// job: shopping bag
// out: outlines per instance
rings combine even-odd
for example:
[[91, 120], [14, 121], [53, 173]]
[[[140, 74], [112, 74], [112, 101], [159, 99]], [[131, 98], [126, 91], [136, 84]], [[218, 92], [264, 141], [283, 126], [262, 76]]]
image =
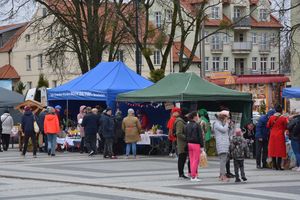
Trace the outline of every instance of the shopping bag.
[[200, 155], [200, 161], [199, 165], [201, 168], [205, 168], [208, 167], [207, 155], [205, 151], [202, 151]]

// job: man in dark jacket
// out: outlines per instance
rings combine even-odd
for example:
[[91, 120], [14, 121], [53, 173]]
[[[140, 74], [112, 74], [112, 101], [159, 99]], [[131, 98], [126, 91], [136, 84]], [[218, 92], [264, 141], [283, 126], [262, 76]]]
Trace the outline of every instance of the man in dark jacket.
[[35, 118], [32, 112], [30, 107], [26, 106], [24, 109], [25, 111], [23, 116], [22, 117], [22, 122], [21, 126], [25, 136], [24, 142], [24, 146], [22, 154], [23, 157], [24, 155], [24, 158], [27, 151], [27, 148], [29, 139], [30, 137], [32, 142], [33, 148], [33, 157], [36, 158], [36, 153], [37, 149], [36, 145], [36, 134], [34, 131], [34, 124]]
[[[256, 142], [256, 160], [257, 168], [259, 169], [263, 168], [267, 168], [267, 164], [268, 148], [269, 128], [268, 130], [267, 126], [266, 126], [269, 119], [275, 112], [275, 110], [269, 110], [267, 114], [260, 117], [258, 122], [256, 126], [256, 136], [255, 134]], [[261, 162], [264, 165], [262, 166], [261, 167]]]
[[114, 119], [115, 125], [114, 141], [113, 148], [114, 155], [122, 155], [124, 152], [125, 141], [124, 140], [124, 133], [122, 129], [122, 124], [123, 120], [122, 113], [121, 111], [117, 111]]
[[[40, 132], [43, 136], [43, 141], [45, 144], [44, 148], [44, 152], [46, 152], [46, 154], [48, 150], [48, 146], [47, 135], [45, 135], [44, 130], [44, 123], [45, 117], [47, 113], [47, 109], [46, 108], [48, 107], [44, 107], [43, 111], [39, 114], [38, 120], [38, 124], [39, 126]], [[41, 148], [40, 151], [41, 152], [42, 152]]]
[[296, 158], [296, 165], [295, 170], [299, 172], [300, 172], [300, 116], [299, 114], [291, 117], [290, 116], [289, 124], [288, 122], [288, 127], [287, 127], [289, 131], [289, 138], [291, 141], [291, 145]]
[[104, 150], [103, 154], [104, 158], [116, 158], [113, 154], [113, 144], [115, 127], [114, 120], [112, 116], [112, 112], [111, 108], [107, 108], [105, 113], [102, 115], [101, 120], [102, 134], [104, 138], [105, 142], [104, 146]]
[[96, 142], [97, 138], [98, 126], [99, 124], [97, 115], [93, 113], [91, 107], [87, 107], [86, 110], [87, 114], [83, 118], [81, 126], [84, 127], [85, 135], [85, 144], [89, 152], [89, 156], [92, 156], [96, 154]]

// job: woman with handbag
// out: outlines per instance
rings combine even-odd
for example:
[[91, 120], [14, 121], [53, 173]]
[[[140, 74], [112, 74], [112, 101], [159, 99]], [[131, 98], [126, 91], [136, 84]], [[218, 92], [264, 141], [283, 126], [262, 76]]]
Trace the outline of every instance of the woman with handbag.
[[21, 126], [25, 136], [24, 143], [23, 153], [21, 154], [24, 158], [27, 151], [28, 143], [30, 137], [32, 142], [33, 148], [33, 157], [36, 158], [37, 145], [36, 142], [36, 135], [34, 125], [35, 121], [34, 116], [32, 112], [30, 107], [26, 106], [24, 109], [25, 111], [23, 116], [22, 117], [22, 122]]
[[9, 110], [5, 110], [3, 115], [1, 116], [2, 128], [2, 135], [1, 137], [3, 146], [3, 150], [6, 151], [8, 150], [10, 139], [11, 132], [13, 127], [14, 123], [13, 119], [9, 112]]

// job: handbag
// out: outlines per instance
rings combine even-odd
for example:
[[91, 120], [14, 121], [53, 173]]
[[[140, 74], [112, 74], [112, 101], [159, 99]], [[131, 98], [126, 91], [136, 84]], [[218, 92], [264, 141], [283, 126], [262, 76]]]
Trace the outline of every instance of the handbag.
[[40, 131], [39, 127], [36, 121], [36, 119], [34, 116], [34, 125], [33, 123], [34, 127], [34, 131], [35, 133], [39, 133]]

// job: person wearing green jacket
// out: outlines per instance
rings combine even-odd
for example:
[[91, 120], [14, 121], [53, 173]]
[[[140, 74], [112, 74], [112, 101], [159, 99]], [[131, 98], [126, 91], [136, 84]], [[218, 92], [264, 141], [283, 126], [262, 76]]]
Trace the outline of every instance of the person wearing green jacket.
[[[186, 114], [187, 116], [188, 112], [188, 111], [184, 109], [182, 109], [181, 114], [182, 115], [178, 116], [174, 124], [174, 126], [177, 142], [178, 162], [178, 168], [179, 178], [188, 179], [188, 177], [184, 175], [184, 166], [186, 162], [188, 156], [187, 145], [185, 129], [187, 120]], [[188, 164], [189, 172], [190, 174], [190, 166], [188, 162]]]
[[209, 142], [211, 139], [211, 127], [209, 119], [207, 110], [205, 109], [200, 109], [198, 112], [198, 113], [200, 117], [200, 124], [204, 133], [206, 134], [204, 134], [205, 138], [204, 136], [205, 142], [205, 147], [207, 148], [209, 146]]

